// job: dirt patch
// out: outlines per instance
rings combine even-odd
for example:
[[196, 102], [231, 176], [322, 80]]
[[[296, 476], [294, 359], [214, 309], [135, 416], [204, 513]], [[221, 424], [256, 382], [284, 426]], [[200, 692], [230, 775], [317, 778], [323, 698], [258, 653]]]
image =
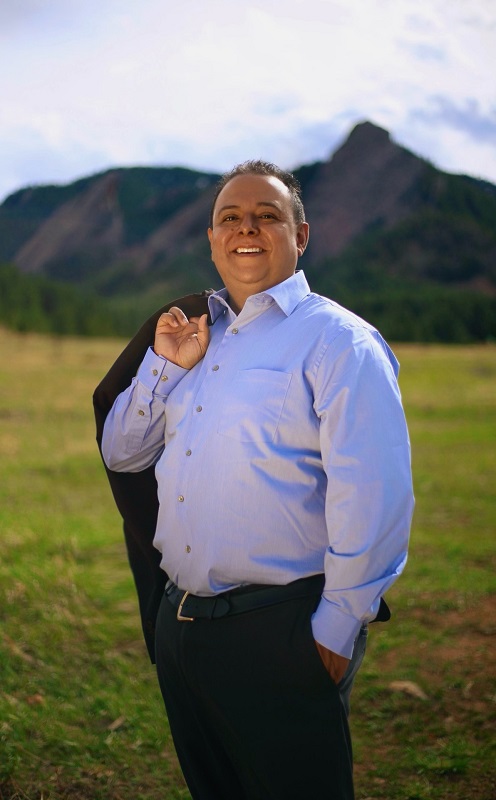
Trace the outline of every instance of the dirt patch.
[[[409, 644], [377, 656], [381, 671], [376, 694], [368, 688], [367, 696], [360, 700], [360, 685], [353, 709], [360, 718], [353, 725], [360, 743], [359, 754], [355, 767], [357, 800], [471, 800], [496, 800], [496, 760], [494, 732], [496, 728], [496, 631], [495, 596], [489, 596], [468, 607], [433, 613], [426, 602], [412, 612], [415, 620], [425, 627], [429, 635]], [[415, 681], [426, 697], [392, 686], [393, 682], [412, 669], [415, 663]], [[451, 598], [443, 598], [446, 607], [450, 606]], [[401, 785], [397, 784], [400, 764]]]

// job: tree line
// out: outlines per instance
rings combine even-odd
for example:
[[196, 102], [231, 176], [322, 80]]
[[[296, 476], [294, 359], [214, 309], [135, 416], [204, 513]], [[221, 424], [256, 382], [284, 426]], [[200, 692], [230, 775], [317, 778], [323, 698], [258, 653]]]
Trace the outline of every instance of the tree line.
[[24, 275], [14, 265], [0, 265], [0, 323], [8, 328], [21, 332], [35, 332], [64, 335], [101, 336], [127, 335], [125, 320], [111, 310], [104, 300], [93, 293], [82, 288], [51, 280], [41, 276]]
[[[397, 342], [470, 343], [496, 341], [496, 297], [451, 286], [395, 278], [364, 267], [341, 269], [337, 263], [327, 270], [304, 267], [312, 289], [335, 300], [375, 325], [388, 340]], [[30, 331], [61, 335], [98, 336], [132, 336], [141, 322], [169, 298], [162, 298], [153, 305], [141, 303], [139, 296], [124, 298], [104, 298], [87, 289], [38, 276], [22, 274], [14, 265], [2, 265], [0, 269], [0, 324], [17, 331]], [[199, 291], [203, 286], [192, 286], [186, 291]]]

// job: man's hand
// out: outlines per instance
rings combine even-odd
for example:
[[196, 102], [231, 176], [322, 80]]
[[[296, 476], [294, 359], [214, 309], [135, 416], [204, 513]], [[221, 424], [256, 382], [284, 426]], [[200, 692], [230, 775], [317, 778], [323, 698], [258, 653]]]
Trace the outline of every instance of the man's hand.
[[350, 662], [350, 660], [345, 657], [335, 653], [321, 645], [319, 642], [315, 641], [316, 646], [325, 667], [327, 671], [335, 683], [338, 684], [342, 679]]
[[169, 311], [161, 315], [157, 323], [154, 344], [155, 353], [183, 368], [190, 369], [204, 357], [209, 341], [209, 333], [206, 314], [188, 319], [181, 309], [173, 306]]

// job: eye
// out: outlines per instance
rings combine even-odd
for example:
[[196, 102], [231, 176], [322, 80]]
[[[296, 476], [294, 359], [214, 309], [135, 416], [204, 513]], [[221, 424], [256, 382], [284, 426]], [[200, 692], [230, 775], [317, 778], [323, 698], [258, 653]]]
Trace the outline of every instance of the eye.
[[274, 214], [269, 212], [265, 212], [260, 215], [261, 220], [262, 219], [274, 219], [276, 218]]
[[230, 215], [226, 215], [223, 219], [224, 222], [230, 222], [235, 220], [236, 218], [237, 217], [233, 214], [228, 214]]

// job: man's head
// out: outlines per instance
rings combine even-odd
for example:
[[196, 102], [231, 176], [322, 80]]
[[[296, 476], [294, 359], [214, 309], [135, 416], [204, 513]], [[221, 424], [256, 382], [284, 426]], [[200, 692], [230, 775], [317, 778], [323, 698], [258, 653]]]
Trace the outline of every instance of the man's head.
[[295, 271], [298, 259], [303, 253], [307, 244], [309, 231], [299, 193], [299, 187], [294, 177], [265, 162], [247, 162], [233, 170], [222, 179], [213, 204], [211, 225], [208, 231], [213, 261], [228, 291], [232, 308], [239, 312], [249, 296], [266, 290], [289, 278]]
[[259, 160], [249, 160], [238, 165], [228, 172], [222, 175], [215, 188], [210, 211], [209, 226], [211, 228], [213, 224], [213, 215], [216, 202], [219, 195], [222, 190], [227, 183], [238, 175], [254, 175], [271, 176], [279, 179], [288, 189], [290, 193], [294, 216], [294, 220], [297, 225], [305, 221], [305, 212], [301, 197], [301, 188], [299, 183], [292, 173], [282, 170], [276, 165], [272, 163]]

